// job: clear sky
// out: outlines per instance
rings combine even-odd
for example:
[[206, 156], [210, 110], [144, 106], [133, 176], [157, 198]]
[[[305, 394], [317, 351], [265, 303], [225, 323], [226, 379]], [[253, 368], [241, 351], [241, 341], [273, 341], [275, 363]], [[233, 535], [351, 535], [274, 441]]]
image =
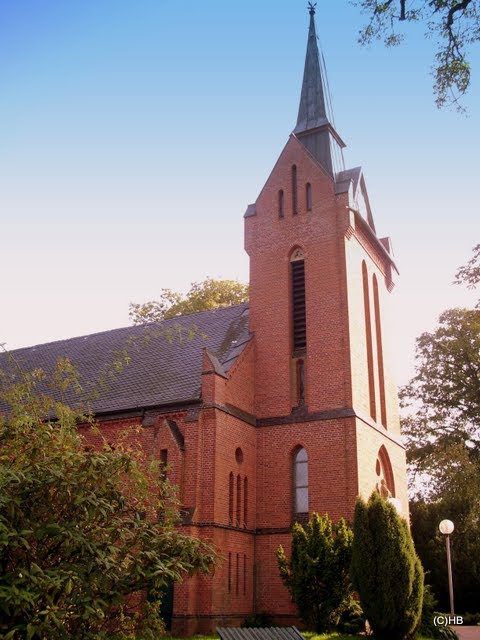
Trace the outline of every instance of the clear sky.
[[[302, 0], [243, 0], [239, 2], [184, 0], [41, 0], [0, 0], [0, 218], [1, 224], [0, 341], [13, 348], [129, 325], [128, 304], [155, 298], [162, 287], [183, 290], [207, 276], [248, 281], [248, 261], [243, 249], [243, 212], [254, 201], [296, 122], [308, 28], [307, 3]], [[380, 45], [364, 50], [357, 43], [357, 32], [363, 20], [347, 0], [318, 1], [316, 22], [327, 65], [337, 129], [346, 142], [346, 167], [363, 166], [378, 234], [391, 236], [401, 276], [391, 304], [394, 367], [400, 384], [412, 373], [414, 337], [433, 326], [442, 309], [471, 302], [474, 296], [450, 285], [457, 267], [468, 260], [473, 245], [480, 242], [480, 217], [478, 196], [480, 133], [480, 64], [474, 66], [467, 118], [452, 111], [437, 111], [433, 102], [430, 73], [435, 43], [424, 38], [422, 29], [409, 30], [405, 46], [387, 50]]]

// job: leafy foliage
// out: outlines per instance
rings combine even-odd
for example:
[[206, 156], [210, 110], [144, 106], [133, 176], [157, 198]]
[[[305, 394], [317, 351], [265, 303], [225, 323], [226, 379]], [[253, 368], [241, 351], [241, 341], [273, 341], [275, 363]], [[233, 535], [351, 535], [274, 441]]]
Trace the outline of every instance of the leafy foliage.
[[394, 507], [374, 491], [367, 504], [363, 499], [358, 498], [355, 509], [351, 572], [353, 585], [359, 594], [362, 608], [376, 637], [382, 640], [402, 640], [414, 632], [419, 623], [422, 609], [424, 582], [424, 574], [405, 520], [399, 517]]
[[428, 580], [439, 603], [440, 610], [449, 611], [449, 600], [445, 540], [437, 528], [440, 522], [447, 518], [455, 522], [455, 530], [450, 537], [451, 541], [455, 599], [455, 611], [459, 613], [480, 612], [480, 604], [478, 600], [478, 594], [480, 590], [480, 539], [478, 525], [480, 518], [480, 506], [478, 501], [479, 481], [477, 476], [475, 484], [471, 485], [468, 478], [464, 484], [463, 492], [459, 491], [452, 495], [448, 494], [438, 501], [430, 502], [420, 499], [410, 504], [412, 533], [417, 551], [428, 574]]
[[342, 518], [335, 526], [327, 515], [323, 516], [314, 513], [310, 521], [305, 527], [298, 523], [294, 524], [292, 532], [291, 556], [289, 561], [282, 546], [277, 549], [277, 557], [281, 578], [289, 590], [298, 610], [299, 615], [311, 630], [321, 631], [335, 627], [342, 613], [350, 605], [351, 593], [349, 571], [353, 533]]
[[437, 481], [437, 489], [444, 485], [452, 474], [470, 463], [478, 463], [480, 440], [480, 310], [449, 309], [440, 316], [438, 329], [424, 333], [417, 339], [416, 352], [417, 367], [415, 376], [401, 392], [403, 407], [409, 409], [410, 415], [404, 422], [404, 430], [410, 446], [409, 459], [415, 472], [428, 473]]
[[129, 314], [134, 324], [141, 324], [160, 321], [166, 319], [187, 315], [198, 312], [242, 303], [248, 301], [248, 285], [232, 280], [219, 280], [208, 278], [201, 282], [192, 283], [189, 291], [185, 296], [166, 288], [162, 289], [159, 300], [142, 303], [131, 303]]
[[[450, 494], [456, 490], [455, 485], [463, 484], [467, 476], [473, 478], [479, 473], [480, 457], [480, 307], [475, 309], [449, 309], [440, 316], [438, 326], [434, 331], [422, 334], [416, 341], [416, 375], [401, 391], [402, 407], [408, 411], [403, 427], [409, 447], [409, 461], [414, 475], [425, 474], [431, 479], [429, 493], [434, 498], [440, 498], [447, 490]], [[480, 280], [480, 244], [473, 248], [473, 256], [469, 262], [458, 269], [455, 282], [475, 289]]]
[[434, 39], [438, 45], [432, 72], [434, 79], [434, 91], [436, 104], [439, 108], [452, 104], [461, 110], [459, 100], [468, 90], [470, 83], [470, 64], [468, 59], [470, 48], [480, 41], [480, 2], [476, 0], [414, 0], [410, 2], [403, 0], [351, 0], [354, 5], [359, 6], [368, 17], [368, 24], [360, 31], [359, 42], [365, 45], [377, 40], [383, 40], [386, 46], [396, 46], [404, 40], [404, 35], [400, 30], [401, 24], [416, 22], [425, 24], [427, 37]]
[[[456, 284], [465, 284], [470, 289], [475, 289], [480, 283], [480, 244], [477, 244], [473, 249], [473, 255], [466, 265], [461, 266], [457, 271], [454, 282]], [[478, 309], [480, 306], [480, 299], [477, 305]]]
[[63, 359], [50, 377], [40, 370], [29, 373], [20, 372], [14, 384], [5, 372], [0, 372], [0, 402], [3, 414], [0, 423], [0, 634], [6, 640], [56, 638], [102, 638], [104, 633], [126, 634], [130, 630], [143, 627], [143, 632], [158, 632], [162, 627], [157, 606], [150, 605], [141, 594], [148, 592], [154, 599], [171, 580], [177, 581], [192, 573], [208, 571], [216, 561], [213, 549], [198, 540], [182, 534], [175, 529], [175, 510], [170, 506], [172, 495], [156, 464], [148, 462], [135, 442], [132, 430], [112, 447], [106, 441], [101, 451], [86, 447], [78, 427], [97, 429], [92, 417], [69, 407], [44, 392], [49, 388], [66, 390], [76, 383], [71, 364]]

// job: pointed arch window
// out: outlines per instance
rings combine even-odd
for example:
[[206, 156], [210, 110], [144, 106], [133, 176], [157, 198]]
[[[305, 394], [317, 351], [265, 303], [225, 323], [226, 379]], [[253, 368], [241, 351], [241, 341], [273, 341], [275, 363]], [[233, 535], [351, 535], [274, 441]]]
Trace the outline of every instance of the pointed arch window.
[[376, 486], [376, 490], [382, 497], [386, 498], [395, 497], [395, 485], [393, 472], [389, 456], [385, 446], [383, 444], [378, 451], [375, 470], [377, 478]]
[[285, 191], [281, 190], [278, 193], [278, 214], [279, 218], [284, 218], [284, 192]]
[[291, 170], [292, 186], [292, 210], [294, 216], [298, 213], [298, 207], [297, 184], [297, 169], [296, 165], [293, 165]]
[[301, 446], [296, 452], [294, 456], [293, 465], [294, 493], [294, 514], [308, 513], [309, 509], [308, 467], [308, 457], [306, 449]]
[[292, 316], [293, 352], [299, 354], [305, 352], [307, 342], [306, 329], [306, 307], [305, 284], [305, 268], [304, 255], [301, 249], [296, 249], [291, 256], [291, 280], [292, 302]]
[[372, 326], [370, 308], [370, 298], [367, 267], [365, 261], [362, 261], [362, 271], [363, 287], [364, 307], [365, 329], [367, 356], [368, 385], [369, 393], [369, 402], [370, 414], [374, 421], [376, 419], [375, 379], [374, 373], [373, 360], [372, 330]]
[[242, 510], [241, 497], [242, 487], [242, 483], [240, 475], [237, 475], [236, 486], [236, 497], [237, 501], [236, 506], [236, 522], [237, 526], [240, 526], [241, 516]]
[[385, 380], [383, 356], [382, 331], [381, 323], [380, 308], [378, 285], [377, 279], [375, 274], [373, 274], [374, 311], [377, 349], [377, 361], [379, 385], [380, 397], [380, 405], [381, 421], [383, 426], [387, 427], [386, 399], [385, 388]]
[[243, 483], [244, 483], [243, 502], [243, 523], [245, 527], [247, 526], [248, 518], [248, 479], [249, 478], [245, 477]]
[[306, 208], [309, 212], [312, 208], [312, 188], [310, 183], [306, 183], [305, 191], [306, 203]]
[[233, 524], [234, 510], [234, 476], [232, 472], [229, 475], [229, 520], [230, 524]]

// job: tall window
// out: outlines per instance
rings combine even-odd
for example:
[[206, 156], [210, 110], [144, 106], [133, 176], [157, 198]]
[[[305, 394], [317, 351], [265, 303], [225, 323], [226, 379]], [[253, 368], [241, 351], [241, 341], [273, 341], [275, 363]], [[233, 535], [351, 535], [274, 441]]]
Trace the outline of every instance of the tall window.
[[241, 494], [242, 484], [240, 475], [237, 475], [236, 488], [236, 497], [237, 501], [236, 508], [236, 521], [238, 527], [240, 525], [241, 513]]
[[292, 318], [293, 338], [293, 352], [304, 352], [306, 348], [306, 308], [305, 285], [305, 266], [303, 257], [303, 253], [299, 248], [292, 253], [291, 262]]
[[382, 333], [381, 325], [380, 308], [378, 286], [376, 275], [374, 273], [373, 278], [374, 307], [377, 350], [377, 358], [380, 398], [380, 405], [381, 421], [383, 426], [387, 427], [386, 401], [385, 396], [385, 382], [383, 356]]
[[292, 182], [292, 210], [294, 216], [298, 213], [298, 207], [297, 184], [297, 169], [296, 165], [293, 165], [291, 170]]
[[279, 218], [283, 218], [284, 216], [284, 192], [285, 191], [281, 190], [278, 193], [278, 214]]
[[296, 363], [296, 371], [297, 393], [297, 401], [300, 406], [305, 400], [305, 367], [303, 359], [298, 359]]
[[308, 456], [306, 450], [303, 448], [299, 448], [294, 457], [293, 469], [294, 481], [294, 511], [296, 514], [303, 513], [308, 513], [309, 509], [308, 480]]
[[244, 526], [247, 526], [248, 518], [248, 479], [246, 476], [244, 479], [244, 488], [243, 503], [244, 509], [243, 520]]
[[309, 212], [312, 208], [312, 190], [311, 185], [310, 183], [306, 183], [305, 195], [306, 197], [306, 208]]
[[229, 552], [228, 557], [228, 590], [229, 594], [231, 592], [232, 574], [232, 556], [231, 552]]
[[374, 375], [373, 360], [372, 333], [372, 329], [370, 309], [370, 302], [368, 276], [367, 269], [365, 261], [363, 261], [362, 266], [363, 286], [364, 308], [366, 339], [367, 357], [368, 381], [369, 394], [370, 414], [374, 421], [376, 419], [375, 381]]
[[393, 472], [388, 453], [384, 445], [382, 445], [379, 450], [376, 462], [376, 473], [377, 477], [376, 490], [381, 495], [386, 498], [391, 497], [395, 497], [395, 485]]
[[234, 476], [232, 472], [229, 475], [229, 521], [231, 525], [233, 523], [234, 513]]

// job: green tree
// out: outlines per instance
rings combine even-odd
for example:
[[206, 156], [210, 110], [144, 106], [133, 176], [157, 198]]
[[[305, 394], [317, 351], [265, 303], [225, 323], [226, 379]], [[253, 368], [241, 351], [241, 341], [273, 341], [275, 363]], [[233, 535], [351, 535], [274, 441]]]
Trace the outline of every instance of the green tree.
[[429, 501], [419, 498], [410, 504], [411, 525], [415, 546], [427, 574], [427, 579], [439, 604], [441, 611], [449, 611], [449, 597], [445, 542], [445, 537], [439, 532], [438, 525], [444, 519], [451, 519], [455, 525], [455, 530], [451, 536], [452, 564], [455, 600], [455, 611], [459, 613], [471, 613], [480, 612], [478, 596], [480, 589], [480, 540], [478, 527], [471, 524], [480, 521], [480, 511], [477, 497], [479, 486], [478, 475], [473, 486], [470, 486], [470, 477], [465, 478], [463, 495], [459, 492], [444, 495], [440, 500]]
[[139, 628], [154, 633], [161, 629], [158, 606], [150, 604], [143, 594], [149, 593], [149, 601], [159, 598], [165, 585], [197, 572], [208, 572], [216, 561], [212, 547], [175, 530], [175, 509], [171, 505], [171, 492], [157, 465], [148, 461], [133, 441], [131, 432], [112, 447], [106, 441], [99, 451], [88, 447], [77, 426], [97, 430], [92, 417], [62, 404], [57, 398], [76, 384], [76, 373], [68, 360], [61, 360], [50, 377], [39, 369], [28, 374], [18, 369], [12, 375], [0, 371], [0, 636], [6, 640], [28, 640], [78, 638], [101, 638], [108, 632], [125, 634]]
[[[438, 327], [432, 332], [425, 332], [416, 340], [416, 372], [414, 378], [400, 391], [402, 407], [406, 416], [403, 422], [403, 431], [407, 438], [409, 462], [414, 475], [425, 474], [430, 479], [429, 494], [438, 499], [453, 481], [450, 492], [458, 482], [455, 478], [460, 471], [463, 476], [472, 464], [473, 475], [480, 470], [480, 310], [478, 302], [476, 309], [450, 309], [441, 314]], [[474, 288], [480, 283], [480, 244], [473, 248], [473, 256], [468, 263], [457, 270], [455, 284], [465, 284], [470, 288]]]
[[381, 640], [403, 640], [414, 632], [420, 621], [423, 599], [424, 577], [422, 566], [416, 553], [407, 524], [397, 513], [393, 505], [374, 492], [367, 503], [361, 498], [357, 498], [354, 520], [351, 572], [352, 582], [359, 595], [362, 608], [375, 636]]
[[[416, 343], [416, 375], [401, 392], [403, 409], [408, 413], [403, 421], [403, 429], [408, 445], [408, 458], [412, 480], [411, 487], [416, 497], [411, 504], [412, 533], [422, 562], [429, 573], [428, 579], [441, 606], [448, 608], [448, 595], [444, 546], [437, 527], [441, 520], [447, 518], [455, 522], [455, 531], [452, 537], [452, 560], [455, 577], [456, 609], [462, 611], [478, 609], [478, 602], [469, 594], [476, 594], [480, 588], [480, 565], [476, 560], [480, 556], [480, 310], [478, 302], [476, 309], [449, 309], [440, 316], [438, 327], [432, 332], [421, 334]], [[480, 245], [476, 245], [471, 260], [457, 270], [455, 282], [473, 289], [480, 283]]]
[[436, 104], [440, 108], [453, 103], [460, 109], [459, 100], [468, 90], [471, 78], [469, 56], [471, 50], [480, 39], [480, 4], [479, 0], [388, 0], [350, 0], [354, 5], [359, 6], [368, 17], [368, 22], [360, 32], [359, 41], [363, 44], [369, 44], [376, 40], [383, 40], [386, 46], [394, 46], [403, 41], [404, 35], [400, 28], [407, 23], [419, 23], [425, 25], [426, 35], [436, 43], [437, 49], [432, 70], [434, 81], [433, 85]]
[[340, 616], [350, 603], [351, 593], [349, 570], [353, 533], [342, 518], [335, 526], [327, 515], [323, 516], [314, 513], [308, 524], [304, 526], [298, 523], [294, 524], [292, 532], [291, 553], [290, 560], [287, 559], [284, 549], [281, 545], [276, 552], [281, 577], [290, 592], [299, 614], [310, 629], [321, 631], [336, 626]]
[[210, 310], [242, 303], [248, 301], [248, 285], [232, 280], [219, 280], [208, 278], [203, 281], [193, 283], [186, 296], [168, 289], [162, 289], [159, 300], [142, 303], [131, 303], [129, 315], [134, 324], [138, 325], [191, 314], [196, 312]]

